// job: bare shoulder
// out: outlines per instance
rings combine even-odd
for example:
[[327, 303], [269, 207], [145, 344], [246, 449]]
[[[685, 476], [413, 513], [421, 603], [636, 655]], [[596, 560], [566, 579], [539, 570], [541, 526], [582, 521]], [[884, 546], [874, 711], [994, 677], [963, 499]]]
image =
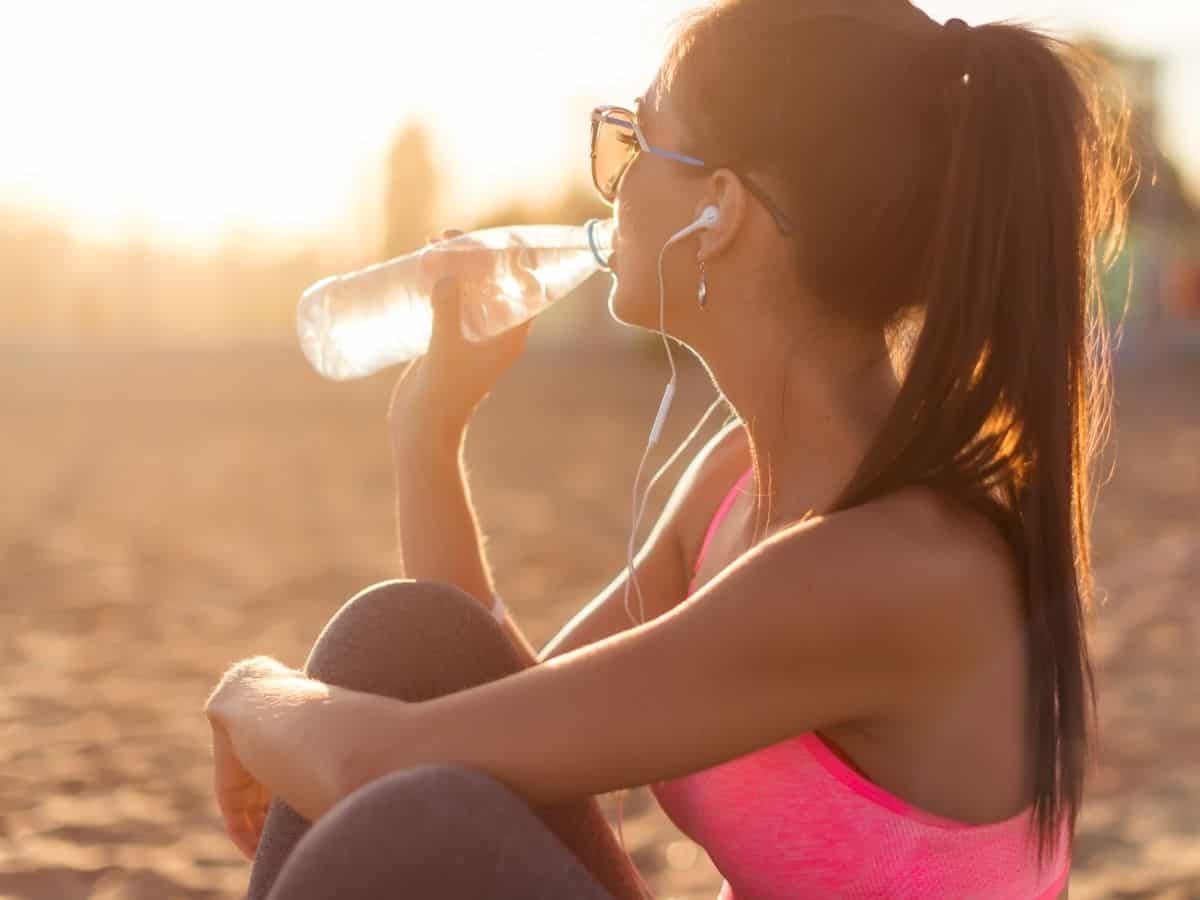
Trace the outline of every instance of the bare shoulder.
[[939, 492], [919, 485], [901, 489], [851, 508], [817, 517], [829, 528], [835, 528], [848, 537], [855, 532], [880, 541], [875, 550], [890, 548], [895, 551], [947, 560], [963, 547], [960, 542], [963, 510]]
[[983, 515], [947, 493], [923, 486], [912, 486], [894, 492], [862, 507], [873, 509], [862, 520], [885, 530], [907, 551], [917, 554], [923, 565], [932, 564], [941, 577], [955, 579], [970, 575], [976, 580], [983, 577], [1011, 575], [1011, 559], [1006, 543], [994, 525]]
[[875, 558], [889, 573], [889, 585], [909, 587], [908, 595], [925, 607], [925, 612], [935, 620], [958, 623], [961, 635], [985, 643], [1000, 636], [1013, 621], [1012, 614], [1020, 605], [1021, 588], [1016, 563], [1008, 544], [989, 518], [945, 493], [920, 485], [903, 489], [860, 508], [861, 538], [875, 542], [880, 555]]
[[930, 490], [903, 489], [847, 509], [806, 518], [783, 527], [729, 564], [680, 605], [676, 620], [720, 636], [718, 641], [748, 649], [757, 672], [780, 672], [792, 691], [799, 678], [823, 684], [822, 709], [809, 708], [810, 720], [826, 723], [887, 723], [911, 719], [912, 709], [925, 707], [991, 656], [1001, 635], [988, 573], [979, 571], [979, 559], [993, 567], [989, 543], [974, 536], [976, 523], [964, 528], [962, 511]]
[[[799, 560], [815, 575], [818, 571], [828, 590], [857, 598], [856, 606], [862, 614], [899, 623], [895, 637], [911, 641], [913, 651], [929, 654], [931, 640], [949, 652], [948, 659], [967, 659], [997, 635], [997, 628], [1018, 588], [1011, 556], [1001, 536], [986, 518], [943, 493], [924, 487], [908, 487], [850, 509], [812, 519], [794, 526], [789, 537], [807, 545]], [[959, 644], [954, 649], [944, 643], [948, 640]]]
[[895, 499], [908, 508], [911, 519], [908, 524], [918, 529], [916, 535], [925, 545], [925, 550], [937, 563], [947, 584], [970, 592], [988, 602], [1016, 600], [1020, 592], [1018, 572], [1011, 548], [994, 523], [981, 513], [946, 493], [923, 487], [913, 487], [900, 492]]

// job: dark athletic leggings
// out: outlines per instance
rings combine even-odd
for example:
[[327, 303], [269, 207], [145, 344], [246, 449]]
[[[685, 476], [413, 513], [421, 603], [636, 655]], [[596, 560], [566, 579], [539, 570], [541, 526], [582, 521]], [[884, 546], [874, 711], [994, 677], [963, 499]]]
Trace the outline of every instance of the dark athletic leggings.
[[[494, 898], [498, 900], [631, 900], [642, 897], [634, 864], [621, 848], [595, 797], [536, 809], [483, 771], [454, 764], [428, 764], [397, 770], [366, 785], [339, 802], [313, 826], [284, 803], [273, 800], [251, 873], [247, 900], [382, 900], [386, 898]], [[305, 663], [306, 674], [328, 683], [414, 702], [448, 694], [518, 671], [537, 662], [513, 646], [502, 628], [478, 601], [448, 583], [406, 579], [376, 583], [350, 599], [324, 628]]]

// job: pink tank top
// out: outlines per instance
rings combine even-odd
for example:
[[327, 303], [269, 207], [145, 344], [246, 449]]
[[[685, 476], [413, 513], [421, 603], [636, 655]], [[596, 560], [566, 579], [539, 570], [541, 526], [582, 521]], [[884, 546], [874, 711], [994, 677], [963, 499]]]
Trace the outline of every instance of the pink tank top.
[[[887, 792], [846, 764], [816, 732], [809, 732], [700, 771], [648, 786], [679, 831], [703, 846], [724, 878], [717, 900], [794, 900], [798, 898], [975, 898], [979, 900], [1051, 900], [1065, 888], [1070, 864], [1066, 822], [1056, 856], [1039, 873], [1025, 831], [1033, 828], [1032, 806], [1008, 820], [982, 825], [967, 824], [928, 813]], [[739, 490], [752, 477], [752, 468], [737, 481], [711, 521], [696, 563], [696, 571]], [[687, 594], [695, 590], [695, 571]]]

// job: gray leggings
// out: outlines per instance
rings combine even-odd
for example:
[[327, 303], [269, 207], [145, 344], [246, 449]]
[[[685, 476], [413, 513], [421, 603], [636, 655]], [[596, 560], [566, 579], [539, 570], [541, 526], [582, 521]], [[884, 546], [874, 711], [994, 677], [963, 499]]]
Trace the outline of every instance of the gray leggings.
[[[482, 771], [454, 764], [429, 764], [398, 770], [376, 780], [343, 799], [313, 826], [280, 800], [272, 802], [251, 874], [247, 900], [376, 900], [380, 898], [452, 898], [630, 900], [643, 897], [634, 863], [620, 846], [594, 796], [547, 808], [534, 808], [500, 782]], [[477, 601], [452, 584], [407, 579], [380, 582], [350, 599], [323, 629], [304, 666], [308, 675], [329, 683], [415, 702], [444, 695], [521, 670], [537, 662], [513, 646], [502, 628]]]

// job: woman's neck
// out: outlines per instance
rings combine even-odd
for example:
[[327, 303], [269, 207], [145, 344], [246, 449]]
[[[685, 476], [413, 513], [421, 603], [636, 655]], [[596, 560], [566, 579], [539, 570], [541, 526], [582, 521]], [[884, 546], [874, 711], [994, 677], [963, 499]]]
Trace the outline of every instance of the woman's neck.
[[849, 481], [893, 405], [900, 387], [882, 339], [875, 347], [839, 348], [832, 342], [818, 352], [759, 353], [723, 370], [713, 367], [714, 377], [746, 428], [758, 479], [752, 524], [756, 532], [764, 535], [803, 516], [806, 512], [823, 513]]

